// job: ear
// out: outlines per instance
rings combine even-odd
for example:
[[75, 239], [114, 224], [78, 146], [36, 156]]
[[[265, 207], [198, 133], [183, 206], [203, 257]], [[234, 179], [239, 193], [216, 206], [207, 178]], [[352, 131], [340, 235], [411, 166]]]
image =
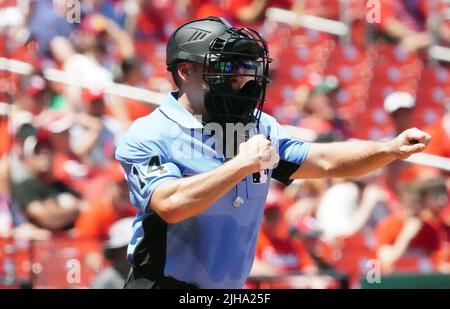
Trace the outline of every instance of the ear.
[[178, 74], [181, 80], [184, 82], [192, 75], [193, 69], [193, 64], [188, 62], [183, 62], [177, 65]]

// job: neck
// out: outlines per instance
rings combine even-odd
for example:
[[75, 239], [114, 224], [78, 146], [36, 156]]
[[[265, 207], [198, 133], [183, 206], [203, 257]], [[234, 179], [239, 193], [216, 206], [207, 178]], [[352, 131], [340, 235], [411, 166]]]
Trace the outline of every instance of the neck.
[[199, 100], [190, 99], [190, 97], [187, 93], [180, 90], [178, 98], [178, 102], [188, 111], [192, 114], [195, 115], [201, 115], [203, 120], [207, 122], [207, 119], [208, 115], [204, 106], [203, 104], [204, 103]]

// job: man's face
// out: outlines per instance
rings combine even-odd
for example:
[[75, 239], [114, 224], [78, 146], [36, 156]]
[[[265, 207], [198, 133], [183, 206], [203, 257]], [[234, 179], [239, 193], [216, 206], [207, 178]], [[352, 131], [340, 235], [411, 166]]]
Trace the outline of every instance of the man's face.
[[180, 91], [186, 95], [195, 114], [202, 114], [204, 120], [208, 122], [217, 122], [223, 126], [227, 123], [237, 123], [241, 122], [245, 124], [251, 121], [250, 114], [258, 103], [261, 95], [262, 88], [260, 82], [256, 80], [260, 65], [258, 61], [252, 60], [237, 59], [231, 60], [223, 59], [219, 61], [211, 61], [206, 69], [203, 64], [185, 62], [178, 65], [178, 73], [181, 80], [181, 84]]
[[213, 73], [231, 74], [229, 80], [232, 90], [236, 91], [240, 90], [249, 80], [254, 80], [255, 70], [257, 70], [260, 65], [255, 60], [247, 59], [225, 59], [215, 62], [211, 63], [208, 72]]
[[235, 58], [225, 58], [213, 59], [208, 63], [203, 75], [210, 89], [205, 95], [205, 100], [204, 104], [207, 111], [212, 120], [218, 123], [223, 127], [228, 123], [236, 124], [241, 123], [245, 125], [255, 121], [255, 108], [259, 108], [263, 100], [262, 96], [265, 87], [264, 78], [262, 75], [261, 64], [256, 59], [248, 58]]
[[331, 104], [330, 100], [327, 95], [323, 94], [316, 94], [311, 97], [307, 103], [306, 107], [307, 107], [312, 114], [322, 119], [326, 120], [330, 120], [334, 118], [335, 117], [335, 113]]
[[413, 109], [405, 108], [401, 108], [392, 113], [392, 117], [394, 124], [395, 127], [398, 133], [402, 132], [405, 130], [410, 128], [413, 111]]
[[64, 130], [63, 132], [55, 133], [51, 134], [50, 138], [52, 146], [56, 152], [60, 152], [65, 153], [67, 154], [71, 152], [71, 150], [69, 142], [70, 137], [69, 132], [69, 130]]
[[[201, 90], [206, 91], [210, 88], [203, 77], [204, 66], [203, 64], [191, 63], [193, 72], [193, 77], [192, 81], [201, 85]], [[254, 79], [252, 76], [241, 76], [237, 75], [229, 78], [230, 86], [231, 84], [232, 89], [236, 91], [242, 88], [245, 84], [247, 82]], [[253, 74], [253, 70], [244, 68], [238, 72], [237, 71], [238, 69], [233, 68], [231, 72], [238, 74], [249, 74], [249, 75]]]
[[[204, 93], [209, 89], [209, 85], [205, 80], [203, 76], [204, 68], [204, 64], [192, 63], [186, 63], [191, 73], [185, 83], [186, 85], [191, 91], [192, 97], [203, 104], [204, 97]], [[242, 88], [245, 84], [247, 82], [254, 79], [253, 77], [249, 76], [232, 76], [229, 80], [231, 86], [233, 90], [237, 91]], [[245, 69], [239, 74], [252, 74], [253, 72], [249, 69]]]
[[47, 146], [38, 146], [34, 154], [26, 158], [26, 163], [33, 173], [37, 175], [41, 175], [47, 173], [51, 170], [53, 162], [53, 155], [51, 149]]
[[129, 189], [126, 181], [124, 179], [124, 181], [117, 183], [112, 184], [111, 187], [111, 191], [110, 193], [113, 198], [112, 197], [113, 203], [113, 207], [115, 211], [118, 215], [123, 215], [121, 216], [128, 214], [131, 206], [130, 201], [129, 193]]
[[434, 213], [438, 214], [447, 206], [448, 202], [448, 195], [447, 191], [445, 187], [438, 187], [434, 189], [429, 191], [424, 197], [423, 201], [424, 205], [426, 208]]
[[97, 118], [102, 117], [105, 113], [105, 104], [103, 100], [101, 99], [97, 99], [92, 102], [89, 105], [88, 113], [92, 116]]
[[264, 211], [264, 222], [266, 227], [270, 229], [276, 229], [281, 221], [281, 218], [282, 214], [280, 208], [276, 207], [272, 207], [267, 209]]
[[179, 72], [185, 75], [185, 79], [182, 83], [182, 89], [187, 95], [191, 104], [195, 106], [199, 107], [204, 105], [204, 94], [209, 88], [207, 84], [203, 78], [203, 64], [191, 63], [187, 62], [179, 65]]

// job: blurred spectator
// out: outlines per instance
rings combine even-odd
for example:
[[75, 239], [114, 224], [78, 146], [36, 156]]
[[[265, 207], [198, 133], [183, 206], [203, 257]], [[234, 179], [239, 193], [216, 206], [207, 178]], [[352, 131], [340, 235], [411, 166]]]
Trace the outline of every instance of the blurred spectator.
[[271, 7], [275, 7], [293, 11], [299, 14], [303, 13], [304, 5], [304, 0], [230, 0], [226, 6], [226, 10], [229, 14], [234, 20], [234, 21], [243, 25], [252, 25], [260, 23], [264, 20], [265, 16], [265, 12], [267, 8]]
[[105, 190], [104, 194], [100, 196], [97, 195], [97, 199], [87, 208], [81, 213], [79, 218], [76, 223], [77, 236], [83, 238], [87, 238], [106, 239], [108, 235], [108, 231], [113, 223], [122, 218], [135, 215], [135, 209], [131, 205], [129, 198], [127, 183], [125, 180], [123, 171], [119, 164], [112, 164], [103, 175], [104, 180], [96, 190]]
[[11, 237], [23, 239], [38, 240], [45, 240], [50, 237], [50, 233], [46, 230], [39, 228], [35, 225], [29, 222], [17, 204], [12, 201], [11, 196], [9, 178], [10, 180], [9, 171], [9, 166], [7, 156], [0, 157], [0, 237]]
[[4, 157], [0, 157], [0, 237], [6, 237], [10, 236], [13, 226], [12, 217], [10, 211], [10, 196], [8, 180], [9, 181], [8, 169], [7, 156], [2, 156]]
[[29, 18], [28, 27], [32, 36], [36, 38], [39, 44], [39, 52], [41, 56], [49, 56], [49, 44], [52, 38], [57, 36], [68, 37], [74, 28], [75, 24], [67, 22], [66, 15], [68, 9], [65, 4], [61, 5], [60, 0], [41, 0], [37, 1], [29, 0]]
[[284, 205], [289, 208], [286, 213], [286, 219], [292, 225], [300, 219], [307, 217], [314, 217], [321, 199], [331, 184], [331, 181], [326, 179], [309, 179], [304, 181], [298, 180], [294, 181], [294, 183], [287, 187], [284, 192], [284, 196], [286, 196], [294, 202]]
[[0, 103], [0, 158], [7, 154], [10, 150], [12, 145], [11, 133], [10, 132], [11, 123], [9, 115], [9, 110], [10, 106], [5, 103]]
[[[286, 219], [290, 224], [294, 224], [299, 220], [309, 217], [315, 217], [318, 208], [324, 195], [333, 183], [333, 180], [329, 179], [308, 179], [304, 180], [296, 180], [284, 190], [284, 195], [294, 201], [284, 206], [288, 207], [286, 214]], [[315, 138], [314, 142], [325, 142], [323, 141], [331, 142], [336, 141], [337, 137], [331, 134], [329, 135], [324, 134]]]
[[[75, 235], [82, 240], [86, 240], [93, 239], [102, 241], [107, 239], [108, 235], [108, 231], [114, 223], [122, 218], [130, 217], [135, 215], [135, 209], [131, 207], [127, 184], [125, 180], [123, 170], [117, 161], [102, 169], [101, 173], [89, 181], [89, 186], [86, 187], [83, 193], [86, 200], [89, 201], [89, 207], [84, 208], [75, 224]], [[92, 248], [85, 256], [85, 262], [94, 272], [98, 272], [102, 268], [103, 259], [101, 255], [97, 252], [96, 248]], [[106, 194], [99, 196], [98, 192], [103, 192]]]
[[136, 2], [132, 1], [100, 0], [85, 0], [81, 2], [82, 6], [81, 7], [83, 15], [100, 14], [114, 21], [118, 25], [123, 28], [125, 27], [126, 15], [126, 2]]
[[81, 25], [81, 31], [78, 32], [76, 38], [76, 46], [85, 54], [95, 59], [102, 65], [107, 68], [111, 69], [111, 60], [116, 63], [128, 58], [134, 56], [134, 46], [132, 38], [126, 31], [121, 28], [112, 20], [100, 14], [92, 14], [83, 18]]
[[[402, 212], [392, 214], [379, 223], [375, 233], [377, 245], [377, 256], [381, 263], [383, 271], [387, 273], [395, 271], [396, 262], [406, 255], [421, 257], [431, 258], [435, 255], [439, 254], [440, 250], [448, 250], [447, 244], [449, 240], [447, 228], [441, 221], [439, 216], [442, 211], [448, 204], [448, 195], [444, 180], [439, 178], [432, 179], [423, 179], [416, 182], [405, 187], [402, 193], [402, 201], [405, 207]], [[436, 261], [435, 268], [439, 269], [441, 263], [446, 261]]]
[[36, 130], [30, 123], [32, 119], [32, 115], [27, 112], [21, 113], [19, 112], [15, 115], [18, 117], [14, 120], [17, 121], [16, 128], [9, 134], [14, 134], [13, 142], [13, 146], [11, 150], [8, 154], [8, 159], [9, 168], [16, 171], [8, 176], [12, 184], [15, 184], [23, 181], [26, 179], [31, 178], [31, 173], [27, 167], [25, 163], [27, 156], [25, 156], [24, 147], [24, 143], [26, 138], [31, 135], [34, 135]]
[[109, 230], [109, 238], [107, 242], [105, 242], [104, 249], [104, 256], [110, 261], [111, 266], [105, 269], [100, 273], [97, 276], [92, 283], [91, 288], [96, 289], [121, 289], [124, 287], [126, 278], [127, 277], [130, 265], [127, 259], [127, 247], [132, 235], [132, 228], [133, 218], [124, 218], [113, 224]]
[[[35, 120], [38, 127], [42, 128], [41, 132], [47, 133], [47, 138], [51, 146], [53, 159], [52, 174], [56, 180], [66, 184], [67, 186], [72, 187], [79, 192], [82, 192], [82, 188], [86, 185], [86, 180], [90, 173], [89, 167], [83, 163], [79, 155], [84, 153], [84, 149], [95, 139], [93, 137], [71, 143], [70, 132], [76, 122], [82, 125], [83, 120], [89, 116], [82, 114], [75, 115], [71, 117], [59, 111], [54, 111], [48, 110]], [[100, 125], [91, 124], [91, 131], [99, 131]], [[90, 135], [93, 135], [99, 134], [94, 132]], [[85, 128], [90, 125], [84, 124]]]
[[[95, 57], [88, 56], [88, 55], [76, 52], [75, 49], [67, 38], [61, 37], [55, 37], [50, 44], [50, 48], [53, 56], [61, 66], [62, 70], [70, 76], [75, 83], [85, 83], [85, 84], [98, 89], [102, 89], [112, 82], [113, 78], [112, 73], [102, 66]], [[70, 86], [65, 87], [64, 95], [67, 100], [67, 104], [66, 109], [70, 111], [77, 112], [81, 110], [82, 102], [79, 88], [76, 87]]]
[[37, 135], [37, 129], [27, 122], [27, 113], [23, 113], [18, 115], [21, 119], [24, 116], [25, 123], [18, 128], [14, 140], [14, 144], [13, 151], [9, 154], [7, 162], [8, 164], [8, 170], [13, 170], [14, 172], [4, 176], [5, 189], [9, 193], [5, 196], [5, 200], [9, 206], [14, 226], [14, 235], [20, 238], [39, 239], [45, 239], [50, 236], [49, 232], [39, 228], [31, 222], [24, 213], [24, 209], [20, 206], [16, 200], [11, 200], [9, 189], [9, 181], [13, 187], [18, 186], [33, 178], [33, 166], [35, 166], [37, 161], [34, 155], [30, 155], [31, 148], [35, 147], [35, 140], [34, 139]]
[[198, 19], [207, 17], [212, 16], [221, 16], [227, 18], [227, 16], [224, 16], [225, 10], [224, 12], [225, 5], [224, 1], [218, 0], [185, 0], [187, 6], [193, 18]]
[[167, 36], [165, 30], [167, 25], [167, 21], [164, 17], [160, 9], [155, 5], [155, 1], [151, 1], [139, 0], [139, 9], [132, 28], [132, 32], [137, 40], [162, 41], [166, 40]]
[[[139, 101], [118, 96], [111, 96], [111, 104], [108, 105], [111, 112], [120, 122], [124, 128], [128, 128], [134, 120], [147, 115], [154, 110], [150, 105]], [[126, 85], [146, 89], [145, 78], [142, 67], [144, 63], [137, 58], [129, 58], [122, 61], [121, 66], [121, 73], [120, 82]]]
[[426, 1], [410, 0], [381, 0], [381, 21], [378, 28], [390, 39], [392, 39], [399, 43], [406, 51], [416, 51], [431, 44], [432, 40], [432, 35], [426, 29], [427, 12], [425, 6]]
[[54, 157], [53, 150], [47, 136], [41, 131], [27, 137], [24, 142], [24, 152], [27, 159], [27, 165], [33, 177], [13, 186], [13, 198], [18, 203], [29, 220], [33, 223], [42, 228], [50, 230], [61, 230], [73, 227], [75, 221], [79, 214], [79, 211], [82, 206], [82, 201], [78, 193], [74, 192], [71, 188], [56, 180], [52, 172], [52, 165]]
[[284, 219], [283, 203], [279, 196], [272, 190], [269, 194], [264, 213], [262, 227], [258, 241], [255, 260], [252, 270], [252, 275], [277, 275], [294, 271], [316, 272], [317, 270], [312, 259], [299, 240], [293, 240], [290, 235], [287, 223]]
[[427, 128], [426, 130], [433, 138], [428, 147], [426, 152], [432, 154], [445, 157], [450, 158], [450, 99], [447, 99], [446, 107], [446, 112], [439, 121]]
[[70, 130], [72, 140], [77, 142], [71, 144], [74, 151], [88, 166], [102, 167], [107, 166], [114, 158], [114, 153], [117, 142], [123, 132], [121, 125], [117, 120], [107, 114], [107, 107], [104, 98], [104, 92], [87, 89], [83, 91], [83, 98], [86, 105], [86, 115], [74, 115], [73, 119], [75, 120], [74, 127]]
[[[116, 63], [120, 63], [124, 59], [130, 58], [135, 56], [134, 46], [133, 41], [126, 31], [122, 29], [113, 21], [99, 14], [93, 14], [82, 19], [80, 30], [75, 32], [73, 37], [75, 41], [75, 48], [65, 37], [55, 37], [50, 43], [50, 47], [53, 57], [61, 64], [63, 69], [74, 81], [86, 86], [97, 89], [103, 89], [112, 82], [113, 78], [112, 72], [116, 70]], [[81, 98], [79, 90], [75, 87], [69, 87], [66, 92], [70, 110], [79, 111]]]
[[24, 80], [23, 87], [23, 92], [16, 103], [16, 106], [22, 111], [27, 111], [31, 113], [36, 116], [40, 114], [49, 107], [50, 103], [50, 93], [48, 85], [44, 78], [40, 75], [34, 74]]
[[124, 59], [121, 63], [121, 78], [120, 82], [131, 86], [136, 87], [145, 88], [145, 84], [144, 81], [145, 77], [143, 73], [142, 68], [143, 63], [136, 57], [132, 57], [134, 58], [130, 58]]
[[406, 92], [394, 92], [386, 97], [384, 101], [384, 107], [385, 111], [389, 114], [392, 120], [395, 129], [394, 136], [398, 135], [407, 129], [411, 128], [412, 122], [412, 117], [414, 110], [416, 104], [415, 99], [412, 95]]
[[[277, 281], [282, 287], [299, 288], [322, 288], [326, 287], [332, 283], [333, 279], [319, 274], [322, 261], [318, 256], [313, 256], [317, 243], [319, 234], [317, 230], [307, 224], [290, 227], [285, 218], [285, 205], [284, 200], [281, 195], [272, 189], [269, 194], [264, 212], [263, 222], [257, 244], [256, 254], [253, 266], [250, 275], [257, 279], [259, 276], [272, 278], [272, 282], [276, 285]], [[251, 278], [248, 286], [251, 286]]]
[[300, 120], [299, 126], [303, 128], [310, 129], [317, 133], [317, 135], [330, 135], [339, 140], [343, 140], [349, 137], [348, 127], [344, 120], [339, 117], [336, 110], [336, 97], [339, 87], [339, 82], [335, 76], [327, 76], [322, 79], [321, 83], [314, 88], [310, 93], [308, 98], [302, 107], [306, 117]]
[[361, 179], [352, 181], [349, 180], [335, 183], [325, 194], [321, 200], [317, 210], [317, 218], [319, 226], [322, 232], [323, 239], [328, 242], [333, 242], [339, 238], [344, 238], [353, 236], [367, 226], [376, 206], [384, 203], [387, 198], [386, 193], [380, 188], [374, 185], [370, 184], [370, 178]]
[[[400, 160], [396, 160], [383, 169], [384, 175], [383, 179], [381, 179], [381, 185], [385, 190], [389, 196], [388, 207], [392, 210], [398, 210], [401, 204], [399, 198], [398, 192], [401, 185], [415, 180], [419, 175], [420, 170], [406, 162]], [[388, 139], [398, 135], [405, 130], [414, 126], [412, 119], [416, 102], [415, 98], [410, 93], [400, 91], [394, 92], [387, 96], [384, 101], [384, 109], [391, 118], [394, 129], [395, 130], [392, 135], [385, 138]]]

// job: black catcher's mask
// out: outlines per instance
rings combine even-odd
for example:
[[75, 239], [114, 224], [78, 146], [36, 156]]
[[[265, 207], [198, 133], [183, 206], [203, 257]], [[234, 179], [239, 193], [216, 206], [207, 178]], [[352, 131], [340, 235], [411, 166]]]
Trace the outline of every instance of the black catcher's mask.
[[[239, 29], [229, 28], [221, 35], [212, 41], [204, 59], [204, 68], [203, 77], [209, 87], [205, 94], [205, 107], [210, 117], [210, 122], [216, 122], [225, 127], [226, 123], [240, 123], [244, 124], [253, 123], [258, 127], [262, 109], [265, 100], [266, 86], [270, 81], [268, 77], [270, 59], [266, 42], [260, 34], [252, 29], [244, 28]], [[233, 90], [231, 81], [238, 76], [250, 78], [239, 90]]]

